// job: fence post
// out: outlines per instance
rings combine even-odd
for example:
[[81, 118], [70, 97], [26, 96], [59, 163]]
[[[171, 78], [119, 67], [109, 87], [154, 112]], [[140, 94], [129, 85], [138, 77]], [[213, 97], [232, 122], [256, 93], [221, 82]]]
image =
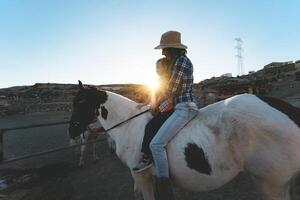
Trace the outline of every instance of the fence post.
[[4, 150], [3, 143], [3, 137], [5, 130], [1, 129], [0, 130], [0, 163], [4, 162], [3, 161], [3, 148]]

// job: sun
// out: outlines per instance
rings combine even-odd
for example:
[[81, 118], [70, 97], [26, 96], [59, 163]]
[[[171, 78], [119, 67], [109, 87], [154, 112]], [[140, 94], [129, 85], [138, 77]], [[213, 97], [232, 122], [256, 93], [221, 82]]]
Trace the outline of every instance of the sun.
[[152, 80], [150, 80], [146, 83], [149, 88], [150, 88], [152, 92], [155, 92], [159, 87], [159, 85], [158, 80], [154, 79]]
[[148, 87], [153, 91], [157, 90], [159, 86], [157, 80], [156, 82], [148, 83]]

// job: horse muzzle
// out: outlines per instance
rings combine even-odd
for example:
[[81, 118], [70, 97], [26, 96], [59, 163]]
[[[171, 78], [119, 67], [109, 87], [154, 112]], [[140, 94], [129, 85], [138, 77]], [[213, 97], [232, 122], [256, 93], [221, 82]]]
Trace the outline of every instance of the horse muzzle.
[[70, 138], [74, 138], [78, 137], [81, 133], [83, 133], [85, 130], [82, 126], [81, 127], [79, 122], [70, 122], [69, 129], [68, 131], [69, 135]]

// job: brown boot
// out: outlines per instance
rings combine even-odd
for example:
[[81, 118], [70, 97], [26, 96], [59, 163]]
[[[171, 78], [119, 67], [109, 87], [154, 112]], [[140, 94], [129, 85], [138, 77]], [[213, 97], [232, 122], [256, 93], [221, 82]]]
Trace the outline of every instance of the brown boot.
[[156, 178], [156, 200], [173, 200], [175, 199], [174, 196], [172, 189], [171, 183], [169, 178], [165, 177], [159, 177], [161, 178]]

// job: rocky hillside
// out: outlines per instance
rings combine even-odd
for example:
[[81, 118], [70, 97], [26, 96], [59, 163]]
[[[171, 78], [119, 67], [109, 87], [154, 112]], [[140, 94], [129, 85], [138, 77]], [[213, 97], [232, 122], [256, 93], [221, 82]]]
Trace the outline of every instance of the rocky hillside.
[[199, 106], [201, 107], [217, 101], [222, 100], [237, 94], [246, 93], [252, 93], [252, 94], [269, 96], [279, 98], [292, 104], [295, 106], [300, 107], [300, 60], [295, 62], [271, 63], [267, 65], [262, 69], [256, 72], [250, 72], [249, 74], [237, 77], [231, 77], [226, 75], [205, 80], [195, 85]]
[[[24, 114], [40, 112], [55, 112], [59, 111], [70, 112], [72, 108], [72, 100], [77, 92], [78, 90], [78, 85], [68, 84], [42, 83], [38, 83], [32, 86], [20, 86], [3, 89], [0, 90], [0, 116], [18, 114]], [[145, 85], [129, 84], [124, 85], [118, 84], [113, 85], [108, 85], [94, 86], [100, 89], [107, 90], [115, 92], [125, 96], [139, 102], [145, 101], [146, 96], [149, 92], [149, 89]]]
[[[256, 72], [252, 72], [247, 75], [236, 77], [232, 77], [228, 74], [218, 77], [213, 77], [195, 84], [195, 94], [197, 98], [199, 108], [212, 103], [229, 97], [237, 94], [246, 93], [250, 93], [276, 97], [284, 100], [300, 108], [300, 61], [296, 62], [274, 63], [267, 64], [263, 69]], [[78, 86], [73, 84], [38, 83], [32, 86], [22, 86], [0, 89], [0, 116], [18, 114], [25, 114], [39, 112], [55, 112], [59, 111], [70, 112], [72, 108], [72, 99], [78, 90]], [[150, 91], [145, 85], [131, 84], [115, 84], [113, 85], [100, 85], [95, 87], [100, 89], [112, 91], [128, 97], [139, 102], [145, 101]]]

